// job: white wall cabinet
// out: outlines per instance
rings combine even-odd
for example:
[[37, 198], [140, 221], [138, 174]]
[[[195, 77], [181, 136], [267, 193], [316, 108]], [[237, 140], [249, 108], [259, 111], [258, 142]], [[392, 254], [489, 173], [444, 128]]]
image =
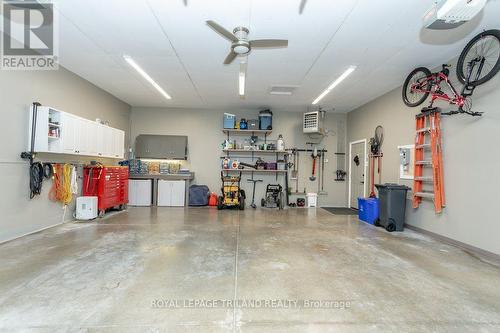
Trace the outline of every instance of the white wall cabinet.
[[152, 180], [137, 180], [129, 179], [129, 187], [128, 191], [129, 197], [128, 196], [129, 201], [128, 205], [133, 206], [152, 206]]
[[[38, 107], [36, 126], [35, 152], [44, 152], [68, 154], [104, 157], [123, 159], [124, 155], [125, 134], [124, 131], [94, 122], [71, 114], [48, 107]], [[29, 139], [28, 151], [30, 149], [31, 141], [31, 130], [33, 122], [32, 110], [30, 110]]]
[[177, 181], [158, 180], [158, 198], [157, 205], [160, 206], [177, 207], [181, 207], [185, 206], [185, 181], [183, 180]]

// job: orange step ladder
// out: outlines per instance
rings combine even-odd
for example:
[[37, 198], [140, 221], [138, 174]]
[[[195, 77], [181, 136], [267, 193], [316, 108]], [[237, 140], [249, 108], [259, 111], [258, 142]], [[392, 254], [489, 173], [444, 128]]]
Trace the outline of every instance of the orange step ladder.
[[429, 110], [426, 110], [416, 116], [416, 132], [415, 147], [414, 170], [413, 207], [417, 209], [424, 198], [433, 200], [436, 213], [440, 213], [445, 206], [445, 200], [443, 174], [443, 167], [440, 124], [441, 114], [439, 108], [434, 108]]

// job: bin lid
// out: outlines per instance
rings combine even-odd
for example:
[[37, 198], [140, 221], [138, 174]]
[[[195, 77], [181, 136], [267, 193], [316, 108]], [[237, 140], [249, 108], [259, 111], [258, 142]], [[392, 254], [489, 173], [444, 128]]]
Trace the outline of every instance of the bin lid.
[[393, 183], [386, 183], [384, 184], [375, 184], [378, 190], [379, 189], [397, 190], [411, 190], [411, 188], [407, 186]]

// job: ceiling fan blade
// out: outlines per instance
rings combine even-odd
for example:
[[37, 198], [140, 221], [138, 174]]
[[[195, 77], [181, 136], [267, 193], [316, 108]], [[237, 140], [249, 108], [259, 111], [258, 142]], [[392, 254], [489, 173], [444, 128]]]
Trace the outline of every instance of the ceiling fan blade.
[[229, 64], [236, 58], [237, 54], [235, 52], [231, 51], [227, 56], [224, 61], [224, 64]]
[[238, 40], [238, 38], [233, 34], [223, 27], [215, 22], [211, 20], [206, 21], [206, 22], [210, 27], [223, 36], [233, 42], [239, 41]]
[[250, 44], [252, 48], [267, 47], [271, 48], [276, 47], [274, 48], [287, 47], [288, 45], [288, 40], [270, 39], [261, 39], [259, 40], [254, 40], [250, 41]]
[[301, 0], [301, 2], [299, 8], [299, 14], [302, 14], [304, 10], [305, 6], [307, 2], [307, 0]]

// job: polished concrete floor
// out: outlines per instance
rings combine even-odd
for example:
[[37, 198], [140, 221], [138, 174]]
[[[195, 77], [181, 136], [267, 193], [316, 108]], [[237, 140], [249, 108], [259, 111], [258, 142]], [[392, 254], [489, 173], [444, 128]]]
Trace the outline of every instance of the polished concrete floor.
[[130, 208], [130, 210], [93, 223], [70, 223], [0, 245], [0, 332], [298, 332], [500, 332], [500, 268], [471, 256], [454, 247], [443, 244], [411, 231], [391, 234], [358, 221], [355, 216], [335, 216], [323, 210], [292, 209], [280, 212], [273, 210], [219, 211], [211, 209]]

